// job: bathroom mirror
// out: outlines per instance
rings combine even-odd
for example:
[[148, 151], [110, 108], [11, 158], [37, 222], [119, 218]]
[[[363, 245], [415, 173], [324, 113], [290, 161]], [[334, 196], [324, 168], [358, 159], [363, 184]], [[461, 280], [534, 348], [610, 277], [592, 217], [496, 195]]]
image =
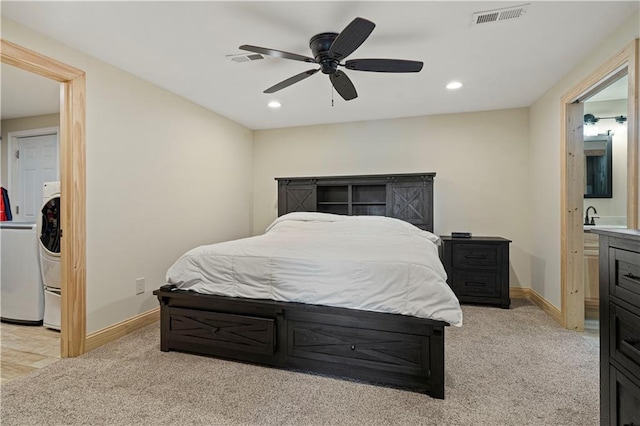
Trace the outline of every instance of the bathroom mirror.
[[597, 136], [589, 136], [584, 138], [585, 169], [585, 187], [584, 198], [612, 198], [612, 137], [609, 135], [599, 135]]

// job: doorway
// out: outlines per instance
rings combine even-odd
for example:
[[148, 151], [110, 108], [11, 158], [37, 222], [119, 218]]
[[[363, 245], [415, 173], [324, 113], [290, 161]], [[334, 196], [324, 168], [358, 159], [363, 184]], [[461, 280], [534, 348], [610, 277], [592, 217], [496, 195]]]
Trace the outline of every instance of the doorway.
[[584, 100], [584, 141], [585, 179], [586, 183], [583, 207], [584, 215], [584, 251], [585, 331], [597, 331], [599, 322], [599, 234], [591, 232], [599, 227], [622, 228], [627, 227], [627, 170], [628, 136], [627, 132], [628, 76], [625, 68], [623, 76], [613, 75], [611, 84]]
[[628, 76], [627, 117], [627, 163], [626, 228], [638, 228], [638, 154], [639, 150], [638, 135], [638, 53], [639, 41], [636, 39], [574, 87], [561, 98], [561, 270], [561, 309], [564, 328], [583, 332], [585, 315], [584, 258], [584, 196], [585, 192], [584, 135], [584, 102], [613, 83], [624, 75]]
[[86, 328], [86, 242], [85, 206], [86, 194], [85, 167], [85, 114], [86, 102], [85, 89], [86, 85], [85, 72], [5, 40], [0, 40], [0, 60], [4, 63], [42, 76], [60, 83], [60, 134], [61, 228], [64, 232], [61, 241], [61, 285], [62, 289], [61, 306], [61, 357], [73, 357], [81, 355], [85, 350]]

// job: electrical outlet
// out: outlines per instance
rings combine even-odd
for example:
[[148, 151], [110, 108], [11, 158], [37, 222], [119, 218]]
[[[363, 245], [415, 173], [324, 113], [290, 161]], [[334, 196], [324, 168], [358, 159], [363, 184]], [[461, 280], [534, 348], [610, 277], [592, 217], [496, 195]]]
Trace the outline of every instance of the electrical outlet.
[[145, 289], [145, 279], [143, 276], [142, 278], [138, 278], [136, 281], [136, 295], [144, 293]]

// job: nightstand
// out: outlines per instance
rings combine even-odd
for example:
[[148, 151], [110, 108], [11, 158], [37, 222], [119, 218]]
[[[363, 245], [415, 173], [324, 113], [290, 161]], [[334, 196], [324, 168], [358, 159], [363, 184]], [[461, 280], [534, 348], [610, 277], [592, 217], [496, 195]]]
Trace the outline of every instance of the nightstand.
[[501, 308], [508, 309], [510, 305], [509, 288], [509, 246], [510, 240], [499, 237], [487, 237], [453, 238], [449, 236], [441, 236], [443, 244], [441, 253], [442, 261], [448, 277], [447, 282], [458, 298], [461, 303], [487, 304], [500, 306]]

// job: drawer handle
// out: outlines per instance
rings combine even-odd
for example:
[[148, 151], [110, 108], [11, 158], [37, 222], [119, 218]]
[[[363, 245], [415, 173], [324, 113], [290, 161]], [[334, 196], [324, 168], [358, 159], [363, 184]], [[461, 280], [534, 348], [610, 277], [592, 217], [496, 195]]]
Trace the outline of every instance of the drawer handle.
[[473, 286], [478, 287], [482, 286], [482, 287], [486, 286], [486, 283], [484, 282], [477, 282], [469, 281], [471, 282], [466, 282], [464, 283], [468, 286]]
[[640, 277], [635, 276], [633, 273], [623, 274], [624, 277], [637, 281], [640, 281]]
[[482, 260], [487, 258], [487, 256], [485, 255], [466, 255], [465, 258], [468, 259], [475, 259]]
[[350, 349], [353, 351], [357, 350], [356, 349], [356, 346], [355, 345], [351, 345]]

